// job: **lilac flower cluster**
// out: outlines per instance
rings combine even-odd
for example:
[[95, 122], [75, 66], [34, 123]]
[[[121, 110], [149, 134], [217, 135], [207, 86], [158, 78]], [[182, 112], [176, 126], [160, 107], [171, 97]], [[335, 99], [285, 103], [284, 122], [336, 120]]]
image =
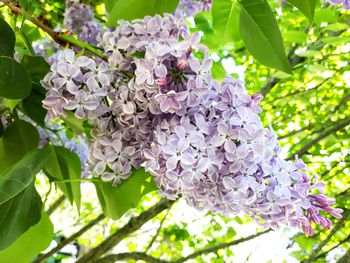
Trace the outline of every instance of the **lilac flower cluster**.
[[177, 8], [175, 11], [175, 15], [180, 16], [182, 16], [186, 18], [189, 17], [193, 17], [197, 14], [195, 13], [206, 11], [210, 11], [212, 2], [212, 0], [180, 0]]
[[96, 20], [93, 16], [93, 12], [91, 8], [85, 4], [70, 0], [66, 0], [66, 7], [64, 17], [64, 28], [65, 28], [78, 35], [79, 39], [85, 41], [90, 44], [95, 45], [97, 44], [97, 36], [101, 33], [103, 33], [103, 29], [101, 23]]
[[350, 9], [350, 0], [326, 0], [326, 2], [327, 2], [334, 5], [338, 5], [342, 4], [342, 8], [346, 9]]
[[[312, 182], [305, 172], [305, 166], [299, 159], [295, 162], [285, 161], [280, 155], [280, 148], [273, 132], [263, 127], [259, 115], [261, 108], [257, 105], [263, 96], [248, 94], [242, 81], [228, 77], [220, 84], [211, 77], [211, 61], [206, 52], [207, 48], [200, 44], [199, 34], [195, 33], [191, 36], [183, 20], [170, 15], [156, 16], [127, 22], [123, 20], [114, 32], [107, 32], [98, 39], [98, 45], [108, 57], [108, 61], [97, 65], [94, 60], [84, 56], [76, 57], [73, 51], [65, 50], [59, 53], [58, 59], [51, 67], [51, 72], [45, 77], [43, 84], [48, 90], [44, 105], [52, 118], [65, 114], [65, 110], [74, 111], [76, 118], [86, 118], [94, 128], [92, 132], [94, 140], [90, 147], [91, 174], [117, 185], [130, 176], [132, 169], [138, 169], [142, 166], [153, 175], [162, 195], [173, 200], [181, 195], [194, 207], [210, 210], [217, 213], [231, 214], [243, 211], [264, 226], [274, 228], [287, 224], [301, 227], [307, 234], [312, 234], [311, 221], [328, 229], [332, 223], [319, 212], [323, 211], [340, 218], [341, 210], [330, 207], [335, 202], [322, 194], [323, 183]], [[318, 190], [322, 193], [315, 195], [310, 193]]]

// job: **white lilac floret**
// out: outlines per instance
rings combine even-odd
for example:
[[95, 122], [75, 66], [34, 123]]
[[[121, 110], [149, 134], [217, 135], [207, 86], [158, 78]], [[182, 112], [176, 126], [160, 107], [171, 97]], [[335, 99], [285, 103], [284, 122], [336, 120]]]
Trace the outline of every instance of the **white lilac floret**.
[[190, 34], [184, 21], [171, 15], [157, 16], [127, 22], [122, 21], [116, 29], [98, 38], [98, 45], [108, 57], [108, 62], [97, 63], [86, 56], [77, 57], [72, 50], [61, 51], [56, 62], [51, 67], [51, 72], [45, 77], [43, 84], [48, 90], [44, 105], [52, 118], [64, 115], [66, 110], [74, 111], [76, 118], [86, 118], [93, 127], [92, 133], [94, 140], [90, 147], [90, 170], [92, 174], [117, 185], [130, 176], [133, 170], [144, 166], [154, 177], [162, 196], [172, 199], [182, 196], [193, 206], [199, 209], [208, 209], [216, 213], [231, 214], [243, 211], [265, 227], [276, 228], [286, 224], [301, 227], [307, 234], [312, 234], [311, 221], [328, 229], [331, 225], [330, 220], [321, 215], [320, 210], [340, 218], [341, 209], [331, 208], [335, 201], [323, 195], [323, 184], [307, 176], [306, 167], [302, 161], [291, 162], [283, 160], [274, 132], [263, 127], [259, 115], [261, 108], [257, 105], [262, 98], [259, 94], [249, 95], [242, 81], [227, 77], [221, 84], [211, 78], [211, 61], [206, 52], [207, 48], [200, 44], [199, 33]]

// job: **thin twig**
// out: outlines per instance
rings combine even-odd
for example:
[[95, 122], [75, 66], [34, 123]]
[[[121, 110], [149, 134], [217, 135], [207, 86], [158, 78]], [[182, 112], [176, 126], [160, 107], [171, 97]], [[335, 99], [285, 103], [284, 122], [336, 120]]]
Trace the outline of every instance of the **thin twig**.
[[161, 221], [156, 233], [153, 237], [149, 244], [148, 245], [145, 251], [145, 253], [147, 253], [154, 243], [159, 234], [162, 227], [170, 211], [171, 206], [170, 208], [169, 206], [169, 208], [164, 216]]
[[94, 262], [102, 255], [108, 251], [115, 246], [131, 233], [138, 229], [144, 224], [172, 205], [175, 201], [171, 200], [163, 199], [157, 203], [153, 206], [139, 215], [130, 219], [128, 223], [118, 230], [99, 245], [80, 258], [77, 262], [78, 263]]
[[311, 147], [316, 144], [320, 141], [332, 134], [336, 132], [341, 130], [346, 127], [350, 124], [350, 118], [346, 118], [348, 119], [344, 119], [337, 121], [333, 127], [332, 129], [326, 130], [321, 133], [315, 138], [305, 145], [292, 156], [286, 159], [289, 160], [293, 159], [293, 156], [297, 155], [300, 156], [306, 154]]
[[215, 252], [219, 250], [220, 249], [222, 249], [239, 244], [253, 239], [257, 237], [265, 234], [271, 231], [270, 229], [250, 236], [246, 237], [236, 240], [230, 241], [232, 242], [223, 243], [204, 249], [199, 250], [187, 256], [174, 261], [174, 263], [180, 263], [185, 262], [190, 259], [196, 258], [198, 256]]
[[225, 243], [218, 244], [208, 248], [199, 250], [185, 257], [180, 258], [176, 260], [171, 261], [162, 260], [149, 255], [143, 252], [136, 252], [126, 253], [114, 254], [110, 255], [93, 262], [96, 263], [111, 263], [116, 262], [122, 260], [134, 259], [135, 260], [141, 260], [152, 263], [182, 263], [199, 256], [207, 254], [216, 252], [216, 251], [246, 242], [271, 231], [272, 230], [267, 230], [262, 232], [249, 236], [229, 242]]
[[49, 216], [64, 202], [65, 198], [65, 196], [63, 195], [61, 195], [48, 209], [46, 212]]
[[38, 263], [42, 262], [57, 252], [83, 234], [98, 223], [105, 218], [105, 215], [104, 214], [100, 214], [98, 217], [91, 221], [77, 232], [72, 235], [60, 243], [55, 247], [45, 254], [42, 255], [36, 258], [32, 263]]

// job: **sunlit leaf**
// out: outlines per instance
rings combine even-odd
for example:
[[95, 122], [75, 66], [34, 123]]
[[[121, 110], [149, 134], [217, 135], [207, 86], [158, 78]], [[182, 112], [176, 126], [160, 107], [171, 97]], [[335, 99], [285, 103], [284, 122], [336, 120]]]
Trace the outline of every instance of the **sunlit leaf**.
[[25, 189], [6, 202], [0, 205], [0, 211], [2, 211], [0, 214], [0, 250], [4, 249], [10, 245], [19, 237], [31, 227], [39, 222], [41, 217], [42, 209], [42, 204], [41, 199], [34, 186], [34, 180]]
[[31, 262], [38, 254], [49, 246], [54, 236], [54, 232], [53, 225], [50, 219], [46, 213], [43, 213], [39, 222], [35, 225], [30, 228], [13, 243], [3, 251], [0, 251], [0, 262], [13, 263], [24, 263]]
[[131, 20], [137, 18], [142, 18], [147, 15], [153, 15], [158, 14], [162, 15], [164, 13], [172, 13], [178, 5], [179, 0], [150, 0], [146, 1], [140, 0], [118, 0], [113, 6], [107, 23], [109, 26], [113, 26], [117, 25], [118, 20], [122, 19], [125, 20]]
[[242, 0], [238, 2], [241, 4], [240, 23], [240, 31], [245, 44], [249, 52], [261, 63], [269, 67], [272, 67], [289, 74], [291, 73], [290, 66], [285, 53], [282, 38], [275, 17], [270, 8], [266, 0]]
[[103, 211], [105, 215], [115, 220], [119, 218], [126, 212], [130, 209], [136, 207], [140, 200], [142, 196], [148, 193], [157, 189], [152, 177], [142, 168], [136, 171], [133, 171], [132, 175], [127, 179], [122, 181], [121, 185], [117, 186], [113, 186], [111, 182], [94, 182], [99, 201]]

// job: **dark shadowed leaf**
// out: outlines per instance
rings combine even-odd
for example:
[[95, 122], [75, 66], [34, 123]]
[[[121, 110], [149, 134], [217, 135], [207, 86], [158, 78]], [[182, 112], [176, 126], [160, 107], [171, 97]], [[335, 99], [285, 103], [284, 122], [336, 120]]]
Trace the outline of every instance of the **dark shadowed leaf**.
[[[81, 165], [79, 157], [74, 153], [63, 147], [59, 146], [46, 145], [47, 159], [44, 168], [45, 173], [49, 176], [50, 180], [52, 180], [56, 182], [58, 186], [70, 201], [73, 205], [73, 201], [76, 205], [78, 210], [80, 209], [81, 194], [80, 183], [79, 179], [81, 178]], [[72, 182], [59, 182], [63, 180], [72, 180]]]
[[147, 15], [151, 15], [167, 13], [172, 13], [178, 5], [179, 0], [150, 0], [146, 1], [142, 0], [118, 0], [113, 6], [112, 10], [111, 10], [109, 19], [107, 23], [110, 26], [116, 26], [119, 19], [130, 20], [138, 18], [142, 18]]
[[105, 215], [115, 220], [119, 219], [122, 215], [130, 209], [136, 207], [142, 197], [148, 193], [157, 189], [157, 188], [150, 174], [146, 173], [142, 167], [141, 169], [134, 171], [132, 175], [126, 180], [122, 181], [122, 184], [118, 186], [112, 186], [112, 182], [94, 182], [99, 201], [101, 205], [103, 211]]
[[45, 126], [45, 122], [44, 122], [47, 112], [42, 106], [42, 101], [44, 100], [45, 96], [45, 89], [41, 86], [37, 84], [33, 83], [33, 87], [30, 96], [25, 99], [22, 101], [22, 105], [23, 109], [28, 116], [34, 121], [38, 124], [43, 127]]
[[11, 27], [0, 17], [0, 56], [7, 56], [12, 57], [14, 53], [15, 41], [15, 35]]
[[17, 120], [6, 128], [2, 137], [0, 141], [0, 172], [1, 172], [14, 163], [18, 161], [29, 151], [37, 147], [39, 142], [39, 135], [37, 130], [34, 126], [27, 122], [22, 120]]
[[48, 72], [49, 72], [50, 68], [49, 64], [47, 63], [43, 57], [39, 56], [32, 56], [24, 55], [21, 61], [22, 66], [27, 70], [27, 71], [30, 75], [33, 82], [40, 84], [40, 79], [41, 81]]
[[286, 56], [280, 31], [274, 16], [266, 0], [243, 0], [239, 1], [241, 5], [240, 22], [240, 31], [245, 44], [250, 54], [254, 56], [256, 60], [265, 65], [287, 73], [291, 74], [290, 66]]
[[30, 95], [32, 85], [31, 78], [29, 74], [23, 66], [15, 61], [13, 58], [8, 57], [0, 56], [0, 96], [11, 99], [21, 99], [25, 98]]
[[0, 262], [13, 263], [22, 263], [31, 262], [39, 253], [47, 248], [50, 244], [54, 236], [53, 226], [48, 215], [45, 213], [43, 213], [39, 222], [23, 234], [17, 240], [4, 250], [0, 252]]

